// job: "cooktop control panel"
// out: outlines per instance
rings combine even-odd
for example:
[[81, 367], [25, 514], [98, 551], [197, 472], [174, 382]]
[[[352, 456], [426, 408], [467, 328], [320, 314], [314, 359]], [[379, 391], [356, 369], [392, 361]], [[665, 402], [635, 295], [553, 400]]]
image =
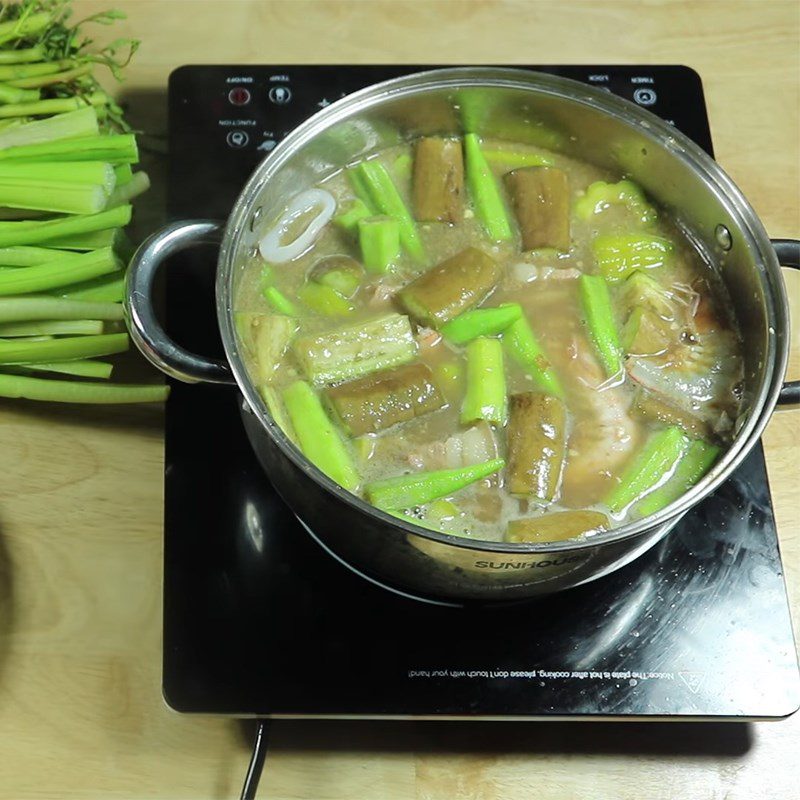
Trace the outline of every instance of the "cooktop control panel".
[[[173, 72], [170, 79], [170, 129], [171, 179], [187, 186], [186, 196], [192, 197], [196, 191], [206, 199], [208, 216], [225, 216], [235, 198], [235, 192], [261, 159], [271, 152], [288, 132], [316, 112], [343, 97], [370, 84], [432, 67], [405, 65], [359, 67], [330, 65], [300, 66], [213, 66], [185, 66]], [[620, 96], [656, 113], [710, 151], [710, 136], [705, 115], [695, 113], [704, 103], [701, 78], [689, 67], [649, 66], [644, 68], [635, 66], [527, 66], [521, 67], [582, 81]], [[209, 191], [210, 179], [215, 190]]]

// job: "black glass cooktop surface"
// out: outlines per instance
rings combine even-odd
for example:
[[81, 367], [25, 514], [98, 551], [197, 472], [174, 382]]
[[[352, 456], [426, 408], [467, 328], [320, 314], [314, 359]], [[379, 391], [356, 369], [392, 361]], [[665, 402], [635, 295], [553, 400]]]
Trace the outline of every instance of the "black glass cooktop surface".
[[[240, 423], [238, 394], [227, 387], [173, 385], [166, 420], [163, 690], [168, 703], [178, 711], [234, 715], [474, 718], [636, 717], [775, 718], [791, 714], [800, 704], [800, 680], [762, 447], [758, 445], [732, 478], [684, 519], [664, 541], [626, 568], [580, 588], [515, 606], [450, 608], [413, 601], [366, 582], [319, 548], [277, 496], [256, 462]], [[186, 66], [174, 72], [170, 82], [170, 216], [224, 218], [251, 170], [284, 134], [319, 108], [356, 89], [420, 67], [360, 66]], [[685, 66], [537, 67], [604, 87], [658, 113], [712, 152], [700, 78]], [[171, 263], [166, 286], [167, 328], [177, 340], [201, 353], [220, 352], [212, 300], [214, 253], [197, 251]]]

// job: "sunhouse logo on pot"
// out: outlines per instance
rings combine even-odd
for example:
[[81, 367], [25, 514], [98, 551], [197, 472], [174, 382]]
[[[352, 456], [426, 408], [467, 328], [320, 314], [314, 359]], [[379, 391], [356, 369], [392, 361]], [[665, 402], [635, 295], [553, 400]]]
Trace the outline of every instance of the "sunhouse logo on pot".
[[542, 568], [556, 566], [561, 566], [581, 560], [583, 556], [575, 555], [550, 560], [549, 559], [533, 562], [499, 562], [480, 560], [475, 562], [475, 567], [479, 569], [506, 570], [511, 569]]

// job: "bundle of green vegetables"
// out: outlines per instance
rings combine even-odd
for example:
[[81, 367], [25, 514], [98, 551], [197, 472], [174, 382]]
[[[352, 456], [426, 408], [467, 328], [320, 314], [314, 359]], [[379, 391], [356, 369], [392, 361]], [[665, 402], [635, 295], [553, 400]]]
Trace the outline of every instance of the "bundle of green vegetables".
[[[161, 401], [167, 396], [165, 385], [108, 384], [114, 364], [100, 359], [129, 349], [129, 341], [123, 322], [124, 267], [132, 251], [123, 229], [131, 219], [131, 200], [149, 187], [147, 174], [132, 171], [138, 160], [137, 143], [119, 108], [101, 88], [93, 72], [99, 66], [107, 66], [117, 78], [137, 46], [135, 42], [120, 40], [97, 52], [82, 32], [85, 22], [109, 24], [123, 16], [112, 10], [71, 25], [69, 0], [27, 0], [0, 6], [0, 396], [77, 403], [124, 403]], [[124, 64], [115, 54], [127, 50]]]

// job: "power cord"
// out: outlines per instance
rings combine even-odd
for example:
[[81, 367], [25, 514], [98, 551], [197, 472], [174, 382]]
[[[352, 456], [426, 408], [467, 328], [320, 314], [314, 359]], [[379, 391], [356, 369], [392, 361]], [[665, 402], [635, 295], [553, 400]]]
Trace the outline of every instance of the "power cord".
[[258, 787], [262, 772], [267, 750], [270, 726], [270, 720], [264, 719], [258, 721], [251, 757], [241, 794], [239, 800], [255, 800]]

